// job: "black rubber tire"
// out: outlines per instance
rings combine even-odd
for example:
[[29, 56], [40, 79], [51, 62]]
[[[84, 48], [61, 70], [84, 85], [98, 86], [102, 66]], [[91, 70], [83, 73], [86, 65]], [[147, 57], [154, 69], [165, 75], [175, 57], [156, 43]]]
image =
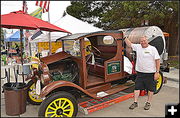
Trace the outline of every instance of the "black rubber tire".
[[34, 84], [35, 84], [31, 79], [27, 84], [28, 87], [27, 92], [27, 99], [28, 103], [32, 104], [33, 105], [39, 105], [43, 102], [37, 102], [32, 100], [29, 95], [29, 91], [31, 91], [30, 87]]
[[49, 104], [55, 100], [59, 98], [65, 98], [71, 101], [73, 105], [74, 109], [74, 111], [72, 117], [76, 117], [78, 110], [78, 105], [77, 101], [73, 95], [67, 92], [63, 91], [59, 91], [54, 93], [53, 93], [50, 95], [44, 100], [43, 101], [41, 105], [40, 106], [38, 114], [39, 117], [45, 117], [45, 112]]
[[[160, 85], [160, 87], [159, 88], [155, 90], [154, 94], [156, 94], [161, 90], [163, 83], [163, 74], [164, 73], [160, 72], [159, 73], [161, 77], [158, 78], [161, 79], [162, 79]], [[157, 83], [156, 82], [156, 84], [157, 84]], [[157, 87], [157, 86], [156, 85], [156, 87]]]

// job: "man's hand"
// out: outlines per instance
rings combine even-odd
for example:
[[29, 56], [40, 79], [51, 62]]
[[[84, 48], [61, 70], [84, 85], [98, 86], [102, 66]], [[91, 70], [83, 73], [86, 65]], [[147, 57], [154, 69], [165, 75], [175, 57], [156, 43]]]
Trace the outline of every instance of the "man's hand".
[[155, 72], [154, 76], [154, 80], [158, 80], [159, 76], [159, 72]]
[[125, 37], [125, 42], [128, 47], [131, 47], [131, 43], [132, 44], [130, 40], [127, 38], [129, 37]]

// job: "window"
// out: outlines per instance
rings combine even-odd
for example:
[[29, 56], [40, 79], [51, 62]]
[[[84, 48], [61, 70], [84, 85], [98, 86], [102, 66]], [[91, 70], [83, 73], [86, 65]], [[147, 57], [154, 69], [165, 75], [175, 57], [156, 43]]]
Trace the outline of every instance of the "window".
[[109, 36], [98, 36], [97, 39], [97, 44], [100, 46], [116, 46], [116, 42], [114, 38], [113, 37], [108, 35]]
[[80, 44], [79, 40], [75, 41], [76, 40], [67, 40], [69, 41], [64, 41], [64, 48], [65, 52], [66, 52], [72, 55], [72, 56], [76, 56], [77, 57], [81, 56], [80, 49]]
[[104, 44], [113, 44], [114, 40], [115, 39], [111, 36], [104, 36], [103, 41]]

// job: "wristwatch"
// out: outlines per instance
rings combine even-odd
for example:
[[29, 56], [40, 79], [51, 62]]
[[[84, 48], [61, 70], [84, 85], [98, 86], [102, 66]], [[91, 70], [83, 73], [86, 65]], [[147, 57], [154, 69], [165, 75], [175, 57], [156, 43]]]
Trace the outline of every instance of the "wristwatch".
[[159, 73], [159, 71], [156, 71], [156, 73]]

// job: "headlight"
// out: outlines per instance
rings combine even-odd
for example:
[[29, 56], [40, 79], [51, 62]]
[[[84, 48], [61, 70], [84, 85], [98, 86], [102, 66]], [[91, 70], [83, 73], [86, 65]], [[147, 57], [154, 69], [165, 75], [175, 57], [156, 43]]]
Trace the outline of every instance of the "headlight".
[[43, 72], [48, 72], [49, 70], [48, 66], [46, 64], [42, 64], [42, 68]]
[[43, 85], [47, 85], [51, 80], [49, 74], [47, 73], [43, 73], [45, 74], [41, 74], [41, 81]]

